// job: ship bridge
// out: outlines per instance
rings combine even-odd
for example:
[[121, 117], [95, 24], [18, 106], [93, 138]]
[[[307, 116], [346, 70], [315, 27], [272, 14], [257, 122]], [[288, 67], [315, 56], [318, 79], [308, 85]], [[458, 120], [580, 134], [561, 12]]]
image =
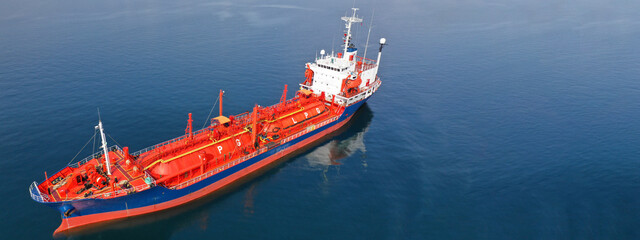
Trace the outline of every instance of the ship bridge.
[[321, 68], [322, 68], [333, 71], [340, 72], [344, 72], [348, 70], [353, 71], [354, 62], [350, 61], [346, 61], [346, 60], [342, 58], [338, 58], [334, 56], [328, 56], [326, 57], [320, 58], [313, 64], [315, 65]]
[[324, 95], [327, 101], [334, 101], [337, 99], [344, 104], [357, 101], [370, 96], [379, 84], [377, 75], [382, 47], [387, 41], [383, 38], [380, 42], [380, 48], [378, 52], [378, 59], [374, 61], [366, 58], [366, 54], [368, 45], [368, 36], [363, 58], [358, 55], [358, 50], [353, 43], [351, 33], [352, 23], [358, 23], [363, 21], [356, 14], [357, 8], [353, 8], [353, 15], [340, 18], [345, 22], [345, 29], [343, 50], [337, 54], [332, 51], [330, 54], [325, 54], [325, 50], [320, 50], [320, 57], [316, 57], [315, 61], [305, 65], [307, 69], [305, 73], [306, 80], [301, 84], [301, 88], [310, 90], [319, 95]]

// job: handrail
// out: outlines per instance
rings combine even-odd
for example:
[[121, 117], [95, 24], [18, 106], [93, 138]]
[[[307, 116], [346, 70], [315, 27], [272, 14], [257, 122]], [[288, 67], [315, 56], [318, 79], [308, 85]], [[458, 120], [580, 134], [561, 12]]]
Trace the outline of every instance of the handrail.
[[[184, 139], [188, 137], [188, 133], [177, 137], [145, 148], [135, 152], [131, 155], [135, 156], [139, 156], [150, 151], [158, 148]], [[250, 112], [246, 112], [234, 116], [234, 122], [243, 124], [248, 122], [247, 121], [251, 116]], [[192, 135], [194, 136], [207, 131], [212, 129], [210, 128], [217, 126], [217, 124], [214, 124], [194, 132]], [[296, 101], [293, 98], [286, 101], [285, 104], [290, 104]]]
[[158, 163], [164, 163], [169, 162], [186, 155], [191, 154], [198, 151], [208, 147], [227, 140], [238, 135], [240, 135], [245, 133], [248, 131], [244, 131], [240, 132], [233, 135], [217, 141], [215, 141], [206, 145], [190, 151], [177, 156], [171, 158], [167, 160], [160, 159], [155, 161], [144, 168], [144, 170], [146, 170]]
[[[248, 155], [243, 156], [191, 179], [187, 181], [169, 188], [174, 190], [181, 189], [218, 173], [254, 157], [267, 151], [267, 147], [263, 147]], [[122, 194], [129, 194], [146, 190], [152, 187], [152, 185], [156, 185], [156, 179], [145, 170], [144, 173], [145, 178], [149, 178], [152, 180], [152, 184], [139, 185], [128, 189], [116, 190], [84, 197], [93, 199], [100, 198], [104, 199], [107, 198], [116, 197]], [[281, 145], [314, 130], [318, 127], [321, 127], [331, 122], [336, 121], [339, 117], [336, 116], [316, 124], [311, 127], [306, 128], [284, 139], [280, 140]], [[37, 187], [38, 184], [34, 181], [29, 188], [30, 195], [35, 201], [42, 202], [46, 202], [50, 201], [49, 196], [40, 192]], [[120, 150], [119, 146], [111, 146], [116, 148]]]
[[[147, 183], [146, 185], [141, 185], [126, 189], [119, 190], [115, 190], [103, 193], [91, 195], [86, 197], [81, 197], [79, 196], [74, 199], [92, 198], [93, 199], [100, 198], [104, 199], [112, 197], [116, 197], [119, 195], [124, 193], [129, 194], [131, 193], [143, 191], [152, 187], [156, 185], [156, 180], [146, 171], [144, 171], [145, 178], [149, 177], [152, 181], [153, 182], [151, 184]], [[146, 179], [145, 182], [146, 184]]]
[[362, 99], [363, 96], [368, 94], [367, 92], [368, 90], [377, 88], [381, 84], [379, 80], [380, 79], [376, 77], [376, 79], [371, 85], [363, 87], [361, 90], [361, 92], [353, 96], [349, 97], [348, 98], [343, 96], [337, 95], [335, 95], [336, 101], [337, 104], [347, 106]]
[[155, 178], [148, 173], [148, 171], [144, 171], [145, 180], [145, 184], [147, 178], [151, 178], [151, 184], [147, 183], [146, 185], [141, 185], [126, 189], [119, 190], [115, 190], [108, 192], [89, 196], [86, 198], [108, 198], [113, 196], [117, 196], [123, 193], [130, 194], [128, 193], [139, 192], [150, 188], [153, 186], [157, 185], [156, 182]]
[[[222, 171], [229, 168], [229, 167], [237, 165], [239, 163], [246, 161], [246, 160], [256, 156], [257, 155], [257, 151], [250, 154], [236, 159], [236, 160], [229, 162], [225, 164], [193, 178], [187, 181], [171, 187], [171, 189], [175, 190], [177, 189], [181, 189], [192, 184]], [[261, 151], [266, 148], [263, 148], [259, 150]]]
[[[179, 141], [184, 139], [188, 137], [188, 133], [175, 138], [168, 140], [164, 142], [153, 145], [135, 152], [131, 155], [135, 156], [139, 156], [145, 153], [160, 147]], [[209, 131], [209, 126], [194, 132], [193, 133], [192, 135], [194, 136], [207, 131], [208, 129]], [[217, 125], [212, 125], [215, 126]]]
[[[50, 199], [48, 195], [44, 194], [39, 191], [37, 182], [34, 181], [30, 186], [29, 189], [30, 195], [33, 200], [43, 203], [44, 202], [48, 202]], [[35, 193], [34, 191], [35, 189]]]
[[[77, 168], [82, 165], [83, 165], [87, 162], [95, 158], [99, 155], [103, 153], [99, 151], [99, 152], [94, 153], [87, 157], [74, 163], [73, 163], [66, 165], [73, 168]], [[122, 149], [117, 145], [113, 145], [110, 147], [107, 148], [109, 149], [116, 148], [117, 150], [122, 151]]]
[[148, 178], [152, 180], [152, 184], [155, 185], [156, 185], [156, 180], [151, 174], [150, 175], [148, 171], [144, 171], [145, 177], [146, 180]]
[[377, 67], [378, 66], [375, 60], [373, 60], [357, 56], [357, 59], [360, 59], [362, 65], [358, 66], [356, 70], [366, 71]]
[[299, 109], [295, 111], [290, 113], [283, 116], [281, 116], [276, 119], [268, 121], [267, 122], [271, 123], [290, 116], [298, 113], [304, 110], [305, 108], [301, 106], [300, 109]]
[[[86, 197], [84, 198], [94, 198], [92, 199], [99, 198], [109, 198], [113, 196], [117, 196], [124, 193], [129, 194], [131, 193], [143, 191], [147, 189], [151, 188], [151, 186], [147, 184], [148, 185], [141, 185], [130, 188], [129, 189], [117, 190], [104, 193], [96, 194]], [[154, 183], [155, 185], [155, 181], [154, 179]]]
[[[218, 167], [200, 175], [193, 178], [187, 181], [174, 186], [170, 188], [174, 190], [181, 189], [218, 173], [254, 157], [267, 151], [267, 147], [264, 147], [248, 155], [243, 156]], [[314, 125], [314, 128], [306, 128], [284, 139], [280, 140], [280, 145], [290, 141], [318, 128], [326, 125], [332, 122], [337, 120], [339, 117], [336, 116], [326, 120]]]
[[359, 59], [363, 60], [363, 63], [376, 64], [376, 61], [372, 59], [366, 58], [360, 56], [356, 56], [357, 59]]

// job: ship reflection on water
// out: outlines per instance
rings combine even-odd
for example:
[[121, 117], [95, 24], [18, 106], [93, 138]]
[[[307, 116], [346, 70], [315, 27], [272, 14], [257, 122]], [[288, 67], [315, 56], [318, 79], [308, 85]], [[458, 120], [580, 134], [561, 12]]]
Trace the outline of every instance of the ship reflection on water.
[[343, 128], [335, 132], [328, 142], [322, 144], [315, 148], [310, 152], [300, 157], [306, 159], [309, 167], [316, 169], [320, 169], [324, 181], [322, 185], [323, 192], [328, 192], [331, 185], [330, 178], [327, 173], [334, 170], [339, 174], [340, 166], [344, 160], [356, 154], [361, 154], [359, 158], [364, 169], [367, 169], [366, 154], [366, 147], [364, 141], [364, 137], [368, 130], [373, 117], [373, 113], [366, 102], [349, 123]]
[[[364, 142], [364, 136], [368, 130], [373, 114], [366, 103], [349, 123], [350, 125], [338, 131], [334, 137], [328, 142], [317, 147], [309, 153], [304, 156], [307, 160], [310, 166], [314, 167], [319, 166], [326, 166], [339, 165], [343, 164], [339, 160], [349, 157], [356, 153], [360, 153], [364, 156], [366, 149]], [[366, 168], [366, 163], [363, 159], [363, 163]]]
[[[56, 238], [81, 239], [170, 239], [177, 232], [187, 229], [191, 229], [195, 226], [201, 230], [206, 232], [211, 224], [212, 218], [210, 208], [216, 203], [229, 197], [229, 193], [239, 188], [239, 184], [184, 206], [164, 211], [114, 222], [103, 225], [85, 229], [80, 229], [67, 235], [53, 236]], [[294, 158], [307, 161], [311, 168], [320, 168], [324, 175], [331, 166], [341, 166], [341, 161], [357, 153], [365, 154], [366, 150], [364, 143], [364, 136], [368, 129], [374, 114], [365, 103], [347, 125], [328, 136], [321, 144], [310, 149], [309, 153]], [[245, 185], [246, 189], [243, 198], [244, 215], [248, 216], [254, 213], [253, 207], [256, 187], [263, 178], [259, 177]], [[277, 171], [270, 171], [263, 175], [277, 174]], [[365, 157], [361, 158], [364, 167], [366, 167]]]

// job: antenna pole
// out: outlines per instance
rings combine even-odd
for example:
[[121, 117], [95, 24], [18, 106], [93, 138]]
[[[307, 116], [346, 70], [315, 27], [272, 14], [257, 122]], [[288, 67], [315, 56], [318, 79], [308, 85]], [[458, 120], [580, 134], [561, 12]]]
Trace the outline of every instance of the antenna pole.
[[365, 63], [366, 56], [368, 47], [369, 39], [370, 39], [370, 35], [373, 23], [373, 21], [375, 10], [372, 13], [371, 21], [370, 26], [368, 32], [365, 48], [361, 69], [361, 71], [363, 70]]

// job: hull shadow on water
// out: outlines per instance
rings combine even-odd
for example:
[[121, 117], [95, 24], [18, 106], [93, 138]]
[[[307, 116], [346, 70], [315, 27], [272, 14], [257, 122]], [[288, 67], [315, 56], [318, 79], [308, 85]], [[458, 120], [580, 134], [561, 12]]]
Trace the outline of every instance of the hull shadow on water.
[[[231, 196], [230, 192], [247, 190], [247, 196], [244, 200], [246, 206], [252, 205], [252, 194], [258, 182], [266, 180], [270, 176], [276, 174], [278, 169], [286, 165], [276, 166], [293, 158], [306, 158], [311, 167], [320, 166], [319, 170], [324, 172], [328, 166], [341, 164], [338, 160], [351, 156], [356, 151], [364, 151], [364, 135], [367, 131], [373, 118], [373, 113], [366, 103], [365, 103], [347, 124], [333, 133], [329, 134], [312, 144], [288, 155], [268, 166], [243, 178], [235, 183], [202, 198], [178, 207], [154, 213], [108, 222], [56, 236], [53, 238], [61, 239], [170, 239], [175, 232], [199, 222], [205, 228], [212, 216], [209, 208]], [[254, 184], [245, 184], [252, 181]]]

